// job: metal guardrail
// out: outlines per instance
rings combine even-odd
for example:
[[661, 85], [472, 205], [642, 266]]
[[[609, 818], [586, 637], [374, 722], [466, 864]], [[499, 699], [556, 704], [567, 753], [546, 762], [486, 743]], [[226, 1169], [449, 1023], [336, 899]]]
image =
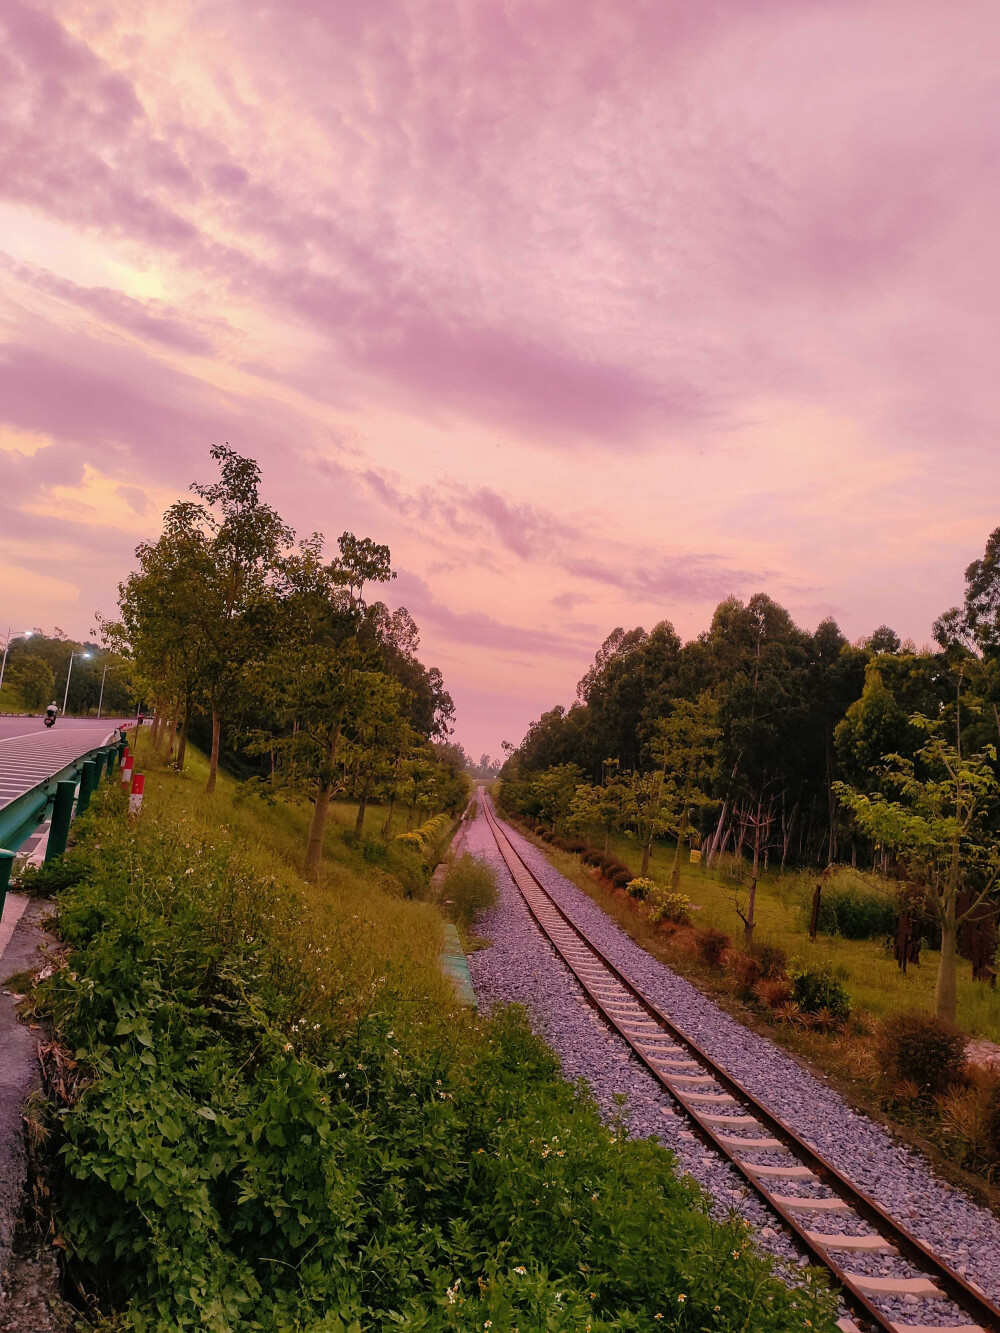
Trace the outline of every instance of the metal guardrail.
[[[77, 814], [84, 809], [102, 774], [110, 775], [124, 752], [125, 742], [121, 738], [116, 744], [110, 741], [110, 732], [108, 741], [81, 754], [58, 772], [21, 795], [0, 810], [0, 913], [2, 908], [13, 860], [18, 849], [44, 819], [55, 802], [60, 783], [74, 784], [68, 793], [72, 798], [78, 779], [81, 785], [76, 801]], [[69, 814], [73, 812], [71, 800]]]

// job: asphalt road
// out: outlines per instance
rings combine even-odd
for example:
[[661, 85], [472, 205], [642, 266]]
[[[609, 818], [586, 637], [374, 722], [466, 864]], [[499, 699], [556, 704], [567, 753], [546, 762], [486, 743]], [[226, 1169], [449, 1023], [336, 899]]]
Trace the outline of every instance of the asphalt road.
[[114, 719], [89, 720], [83, 719], [59, 719], [52, 729], [45, 729], [42, 717], [0, 717], [0, 808], [59, 772], [80, 755], [103, 744], [120, 723]]

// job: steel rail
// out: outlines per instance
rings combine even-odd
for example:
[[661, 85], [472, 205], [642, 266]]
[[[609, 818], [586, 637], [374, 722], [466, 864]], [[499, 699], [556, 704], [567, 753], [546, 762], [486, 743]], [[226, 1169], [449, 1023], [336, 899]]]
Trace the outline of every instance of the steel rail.
[[[981, 1333], [1000, 1333], [1000, 1308], [843, 1174], [765, 1106], [642, 993], [641, 987], [622, 972], [568, 915], [537, 878], [503, 832], [484, 792], [484, 812], [498, 847], [536, 924], [581, 986], [588, 1000], [683, 1110], [702, 1140], [724, 1155], [768, 1208], [779, 1215], [805, 1250], [833, 1274], [849, 1306], [887, 1333], [905, 1333], [920, 1326], [897, 1323], [878, 1308], [826, 1246], [818, 1243], [792, 1210], [762, 1184], [751, 1164], [743, 1162], [734, 1147], [712, 1125], [704, 1122], [675, 1083], [690, 1077], [662, 1072], [649, 1052], [650, 1042], [628, 1032], [626, 1023], [611, 1013], [577, 959], [556, 937], [544, 917], [554, 917], [614, 979], [671, 1039], [680, 1043], [729, 1095], [752, 1109], [752, 1119], [762, 1125], [831, 1190], [915, 1266], [925, 1271], [965, 1314], [977, 1319]], [[964, 1333], [977, 1333], [977, 1326], [962, 1326]], [[541, 903], [530, 900], [541, 894]]]

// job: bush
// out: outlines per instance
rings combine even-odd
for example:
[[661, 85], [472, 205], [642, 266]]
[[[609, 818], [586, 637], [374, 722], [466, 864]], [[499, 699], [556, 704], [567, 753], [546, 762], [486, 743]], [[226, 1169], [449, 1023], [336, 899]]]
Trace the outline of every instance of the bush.
[[837, 1023], [845, 1022], [850, 1015], [851, 1004], [849, 995], [841, 982], [828, 969], [794, 970], [791, 976], [793, 1001], [803, 1013], [814, 1014], [827, 1009]]
[[425, 849], [423, 840], [419, 833], [415, 831], [411, 831], [396, 835], [394, 842], [401, 847], [419, 854], [422, 854]]
[[40, 866], [25, 864], [18, 870], [12, 880], [12, 887], [25, 894], [36, 896], [50, 896], [74, 885], [82, 880], [87, 871], [87, 860], [78, 853], [71, 851], [63, 856]]
[[619, 869], [612, 873], [609, 878], [612, 885], [617, 889], [626, 889], [633, 877], [631, 870], [625, 869]]
[[897, 910], [893, 900], [877, 891], [856, 886], [835, 886], [824, 888], [822, 893], [819, 926], [824, 933], [837, 934], [852, 940], [873, 939], [894, 934], [897, 922]]
[[495, 905], [498, 897], [494, 873], [488, 865], [467, 853], [457, 859], [445, 875], [442, 886], [442, 898], [450, 900], [449, 907], [450, 915], [467, 929], [471, 927], [476, 916], [481, 912]]
[[734, 982], [738, 996], [743, 999], [749, 999], [761, 977], [760, 965], [756, 957], [743, 951], [728, 949], [723, 960], [724, 969]]
[[883, 1024], [879, 1045], [886, 1074], [897, 1079], [913, 1081], [924, 1097], [938, 1095], [961, 1077], [968, 1036], [930, 1013], [912, 1012], [893, 1016]]
[[600, 865], [602, 858], [602, 853], [592, 849], [590, 849], [584, 852], [581, 859], [587, 865], [595, 867]]
[[761, 977], [769, 979], [782, 977], [785, 973], [787, 966], [787, 956], [784, 950], [777, 946], [768, 944], [762, 944], [753, 948], [753, 954], [759, 965]]
[[542, 827], [537, 830], [539, 838], [547, 843], [551, 843], [554, 839], [554, 835], [551, 830], [545, 827]]
[[788, 1004], [792, 999], [793, 989], [791, 980], [786, 976], [770, 978], [765, 978], [757, 982], [753, 989], [754, 996], [765, 1006], [772, 1009], [779, 1009]]
[[641, 901], [644, 901], [657, 887], [654, 881], [650, 879], [641, 877], [637, 877], [630, 880], [626, 886], [629, 896]]
[[572, 839], [565, 842], [565, 850], [574, 854], [579, 854], [587, 851], [587, 844], [583, 841], [579, 839]]
[[695, 945], [698, 955], [701, 961], [712, 967], [718, 966], [725, 950], [730, 947], [731, 942], [728, 936], [716, 929], [709, 927], [697, 930]]
[[647, 899], [650, 919], [655, 922], [668, 922], [677, 925], [689, 925], [691, 918], [690, 914], [692, 905], [690, 899], [684, 893], [675, 893], [663, 886], [654, 884]]
[[599, 855], [597, 863], [606, 874], [610, 873], [615, 869], [620, 867], [620, 863], [614, 858], [603, 853]]
[[558, 834], [554, 834], [550, 840], [552, 845], [565, 852], [569, 850], [567, 841]]

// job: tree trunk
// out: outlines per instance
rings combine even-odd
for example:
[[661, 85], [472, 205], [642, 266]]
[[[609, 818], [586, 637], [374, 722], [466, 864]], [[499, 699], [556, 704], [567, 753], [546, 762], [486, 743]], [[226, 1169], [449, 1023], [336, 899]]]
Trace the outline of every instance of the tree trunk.
[[612, 825], [609, 823], [606, 827], [606, 834], [604, 844], [604, 855], [609, 857], [611, 843]]
[[160, 746], [163, 724], [163, 704], [162, 699], [157, 699], [155, 706], [154, 717], [151, 740], [154, 752], [158, 753]]
[[307, 879], [314, 880], [318, 878], [319, 867], [322, 859], [326, 825], [330, 803], [334, 788], [333, 776], [341, 739], [341, 725], [343, 717], [343, 708], [341, 708], [333, 725], [328, 758], [330, 777], [319, 782], [307, 842], [304, 874]]
[[828, 833], [827, 865], [834, 864], [836, 849], [836, 799], [833, 789], [833, 774], [832, 735], [829, 727], [827, 727], [826, 738], [826, 754], [828, 813], [829, 828]]
[[221, 719], [216, 709], [212, 708], [212, 737], [209, 772], [205, 790], [206, 794], [214, 793], [216, 788], [219, 760], [221, 729]]
[[191, 713], [191, 695], [189, 690], [185, 700], [184, 713], [178, 745], [176, 768], [179, 773], [184, 769], [189, 722]]
[[716, 828], [710, 836], [703, 863], [706, 869], [709, 869], [720, 850], [720, 842], [723, 825], [726, 817], [728, 803], [724, 801], [721, 808]]
[[387, 816], [382, 829], [382, 836], [386, 841], [390, 836], [391, 830], [391, 826], [396, 798], [394, 791], [390, 797], [390, 799]]
[[413, 804], [409, 804], [407, 811], [406, 832], [411, 831], [413, 823], [415, 808]]
[[358, 810], [354, 830], [355, 837], [360, 838], [363, 834], [365, 817], [371, 789], [371, 779], [368, 777], [363, 788], [359, 802]]
[[651, 849], [651, 845], [653, 838], [653, 822], [651, 819], [648, 833], [643, 846], [643, 853], [641, 867], [641, 876], [646, 878], [648, 871]]
[[689, 772], [686, 781], [682, 801], [682, 807], [680, 819], [678, 824], [677, 837], [670, 875], [670, 887], [672, 892], [678, 892], [680, 880], [680, 858], [682, 845], [688, 830], [689, 820], [689, 803], [692, 780]]
[[956, 838], [952, 847], [952, 854], [947, 886], [942, 904], [941, 919], [942, 934], [940, 956], [935, 989], [936, 1016], [951, 1025], [955, 1025], [957, 1012], [957, 985], [956, 968], [957, 946], [957, 903], [960, 863], [960, 840]]
[[757, 882], [755, 873], [751, 881], [748, 898], [747, 911], [744, 920], [744, 944], [747, 949], [752, 948], [753, 937], [755, 926], [755, 902]]
[[320, 784], [316, 798], [308, 835], [304, 871], [305, 879], [314, 880], [318, 877], [318, 871], [322, 856], [326, 822], [333, 789], [332, 780]]
[[173, 758], [175, 745], [177, 740], [177, 731], [180, 712], [180, 697], [178, 696], [174, 702], [174, 708], [171, 717], [167, 733], [167, 739], [166, 760], [169, 761]]

